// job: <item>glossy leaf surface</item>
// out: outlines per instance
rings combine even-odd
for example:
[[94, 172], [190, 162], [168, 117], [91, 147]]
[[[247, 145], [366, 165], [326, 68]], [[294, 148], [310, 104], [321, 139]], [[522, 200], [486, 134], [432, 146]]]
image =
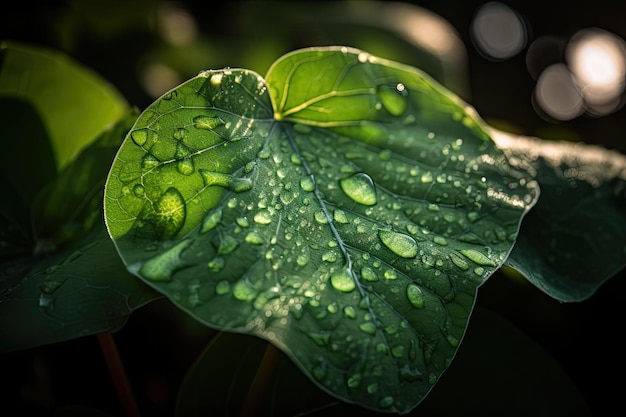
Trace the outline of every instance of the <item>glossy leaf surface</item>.
[[493, 136], [500, 148], [504, 149], [510, 161], [532, 174], [541, 187], [541, 198], [525, 219], [516, 244], [506, 263], [551, 297], [566, 302], [586, 300], [605, 282], [626, 266], [626, 155], [590, 144], [543, 140], [537, 138], [521, 137], [493, 130]]
[[346, 401], [379, 411], [407, 413], [424, 398], [450, 364], [463, 337], [479, 286], [504, 262], [514, 242], [523, 215], [535, 202], [538, 187], [524, 172], [513, 169], [488, 136], [471, 109], [418, 70], [347, 48], [319, 48], [297, 51], [279, 58], [264, 78], [249, 70], [231, 69], [204, 72], [163, 96], [144, 111], [122, 145], [110, 172], [105, 191], [105, 215], [108, 229], [128, 269], [201, 321], [217, 329], [258, 335], [280, 348], [321, 388]]

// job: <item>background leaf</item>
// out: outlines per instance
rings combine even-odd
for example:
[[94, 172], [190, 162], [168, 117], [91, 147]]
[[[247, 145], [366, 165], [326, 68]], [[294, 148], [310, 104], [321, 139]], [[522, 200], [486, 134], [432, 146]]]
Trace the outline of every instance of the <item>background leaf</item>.
[[106, 126], [117, 121], [128, 111], [128, 105], [119, 92], [104, 79], [90, 69], [75, 62], [64, 54], [52, 49], [18, 42], [6, 41], [0, 45], [0, 96], [18, 99], [30, 104], [41, 118], [48, 132], [56, 166], [61, 170], [86, 144], [95, 139]]
[[249, 70], [206, 71], [160, 98], [143, 112], [122, 146], [110, 172], [105, 191], [105, 212], [108, 228], [128, 269], [201, 321], [218, 329], [257, 335], [280, 347], [320, 387], [348, 402], [381, 411], [408, 412], [425, 397], [452, 360], [465, 331], [477, 288], [503, 263], [513, 243], [522, 216], [534, 203], [537, 191], [522, 171], [512, 169], [482, 128], [471, 109], [414, 68], [375, 58], [361, 51], [347, 48], [322, 48], [297, 51], [280, 58], [268, 74], [269, 84]]
[[494, 137], [500, 147], [505, 150], [511, 162], [532, 173], [541, 187], [541, 196], [538, 203], [525, 219], [516, 244], [506, 264], [519, 272], [535, 285], [552, 297], [565, 302], [581, 301], [589, 297], [606, 281], [626, 266], [626, 158], [623, 154], [593, 145], [560, 141], [551, 141], [508, 134], [494, 130]]
[[0, 277], [3, 283], [0, 307], [0, 352], [5, 353], [73, 339], [105, 331], [116, 331], [122, 327], [133, 310], [158, 297], [155, 292], [127, 272], [101, 222], [94, 230], [61, 255], [38, 263], [27, 273], [22, 274], [18, 282], [13, 281], [6, 287], [7, 280], [15, 280], [6, 274]]

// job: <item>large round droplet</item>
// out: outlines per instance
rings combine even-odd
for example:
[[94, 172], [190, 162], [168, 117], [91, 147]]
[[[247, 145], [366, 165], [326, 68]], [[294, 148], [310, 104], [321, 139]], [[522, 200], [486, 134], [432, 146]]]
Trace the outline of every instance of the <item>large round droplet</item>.
[[407, 287], [406, 293], [408, 299], [412, 306], [419, 309], [424, 308], [425, 303], [423, 291], [416, 285], [412, 284]]
[[336, 289], [342, 292], [349, 292], [355, 289], [356, 285], [354, 279], [350, 270], [344, 270], [333, 274], [330, 278], [331, 285]]
[[173, 239], [183, 226], [186, 216], [186, 207], [184, 198], [180, 192], [174, 187], [170, 187], [162, 195], [155, 205], [156, 226], [162, 240]]
[[370, 176], [364, 173], [357, 173], [349, 177], [340, 180], [340, 185], [344, 193], [354, 201], [360, 204], [370, 206], [375, 205], [377, 202], [376, 190], [373, 182]]
[[403, 258], [413, 258], [417, 255], [418, 249], [416, 241], [411, 236], [389, 230], [379, 229], [378, 236], [384, 245], [397, 255]]

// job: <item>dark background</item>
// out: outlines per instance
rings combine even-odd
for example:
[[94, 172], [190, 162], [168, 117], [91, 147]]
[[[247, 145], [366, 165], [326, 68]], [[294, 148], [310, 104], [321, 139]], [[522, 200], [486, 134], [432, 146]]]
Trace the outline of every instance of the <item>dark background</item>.
[[[621, 340], [623, 335], [624, 271], [602, 286], [590, 299], [579, 303], [563, 304], [550, 298], [531, 285], [512, 280], [500, 273], [495, 274], [479, 291], [478, 304], [501, 313], [546, 349], [564, 368], [584, 394], [594, 415], [608, 415], [623, 408], [624, 355]], [[494, 62], [484, 58], [473, 48], [469, 33], [473, 14], [486, 1], [466, 0], [413, 1], [412, 3], [441, 15], [456, 30], [466, 46], [468, 90], [463, 98], [472, 104], [485, 120], [509, 124], [522, 134], [547, 138], [574, 137], [626, 153], [626, 109], [603, 117], [582, 116], [567, 122], [548, 121], [537, 114], [530, 101], [534, 82], [526, 67], [525, 51], [503, 62]], [[0, 15], [0, 38], [34, 43], [60, 49], [109, 79], [131, 103], [142, 109], [153, 101], [134, 76], [140, 57], [154, 42], [155, 35], [145, 28], [124, 36], [96, 37], [87, 23], [84, 27], [63, 19], [67, 10], [89, 2], [70, 2], [53, 1], [43, 4], [11, 2], [14, 11], [8, 12], [6, 4]], [[154, 345], [127, 356], [129, 371], [134, 375], [137, 394], [152, 406], [153, 415], [166, 415], [172, 409], [175, 395], [175, 382], [179, 381], [201, 347], [212, 336], [212, 331], [197, 328], [192, 339], [180, 327], [181, 320], [194, 328], [171, 307], [160, 301], [136, 311], [117, 336], [122, 353], [132, 351], [134, 345], [146, 338], [157, 338]], [[4, 381], [21, 388], [21, 395], [30, 395], [57, 405], [74, 401], [118, 412], [112, 387], [92, 382], [108, 376], [95, 338], [86, 338], [10, 356], [10, 360], [2, 360], [3, 368], [17, 381]], [[626, 39], [626, 3], [615, 1], [510, 1], [503, 2], [523, 15], [529, 29], [529, 42], [542, 35], [552, 35], [566, 39], [583, 28], [598, 27]], [[210, 37], [243, 36], [245, 28], [229, 10], [233, 3], [183, 2], [198, 19], [200, 29]], [[51, 392], [33, 394], [39, 388], [36, 361], [47, 362], [50, 374], [61, 373], [74, 381], [69, 388], [56, 385]], [[116, 11], [127, 7], [129, 16], [137, 14], [135, 2], [110, 1], [109, 6]], [[70, 25], [79, 36], [72, 42], [63, 41], [59, 35], [59, 26]], [[287, 39], [290, 49], [308, 45], [300, 32]], [[189, 355], [183, 355], [173, 346], [182, 339]], [[205, 63], [213, 68], [230, 65], [219, 61]], [[106, 11], [106, 2], [96, 2]], [[282, 23], [271, 22], [270, 27]]]

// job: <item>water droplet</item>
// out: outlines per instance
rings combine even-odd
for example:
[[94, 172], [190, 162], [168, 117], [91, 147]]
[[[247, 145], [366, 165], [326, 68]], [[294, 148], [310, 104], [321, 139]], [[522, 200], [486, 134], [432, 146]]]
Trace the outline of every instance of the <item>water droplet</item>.
[[253, 218], [256, 223], [266, 225], [271, 223], [272, 221], [272, 217], [268, 210], [261, 210], [255, 214], [254, 218]]
[[309, 259], [308, 256], [304, 255], [299, 255], [296, 259], [296, 263], [300, 266], [304, 266], [308, 263]]
[[154, 281], [169, 281], [173, 273], [177, 270], [184, 267], [185, 263], [181, 260], [181, 255], [184, 250], [192, 244], [192, 240], [187, 239], [181, 241], [171, 248], [164, 252], [142, 263], [139, 263], [128, 268], [132, 270], [137, 268], [139, 274], [147, 279]]
[[224, 295], [229, 293], [230, 291], [230, 286], [231, 288], [229, 281], [223, 280], [219, 282], [218, 283], [215, 290], [217, 295]]
[[378, 281], [378, 278], [376, 274], [370, 267], [366, 266], [365, 266], [361, 268], [361, 275], [364, 280], [367, 281], [371, 282]]
[[323, 261], [331, 263], [336, 262], [336, 261], [338, 257], [336, 252], [331, 250], [332, 251], [328, 251], [323, 254], [322, 255], [322, 259]]
[[308, 177], [303, 177], [300, 181], [300, 185], [303, 190], [309, 192], [311, 192], [315, 190], [315, 183], [313, 179], [313, 178], [306, 176]]
[[190, 157], [186, 157], [177, 161], [177, 169], [180, 174], [187, 176], [191, 175], [194, 171], [194, 165], [193, 161]]
[[379, 229], [378, 236], [384, 245], [397, 255], [403, 258], [413, 258], [417, 255], [418, 249], [416, 241], [411, 236], [389, 230]]
[[218, 117], [213, 117], [202, 115], [193, 118], [194, 127], [205, 130], [212, 130], [219, 126], [225, 123]]
[[347, 306], [343, 308], [344, 315], [348, 318], [352, 319], [356, 318], [356, 310], [351, 306]]
[[245, 279], [241, 279], [234, 284], [232, 292], [235, 298], [241, 301], [251, 301], [255, 299], [258, 294], [257, 290], [247, 281]]
[[391, 407], [394, 403], [394, 398], [391, 396], [385, 396], [380, 399], [378, 405], [382, 408], [387, 408]]
[[142, 168], [144, 171], [148, 171], [158, 166], [159, 164], [159, 160], [154, 156], [150, 154], [146, 154], [142, 159]]
[[384, 108], [393, 116], [401, 116], [406, 111], [407, 105], [407, 94], [408, 92], [402, 82], [392, 86], [386, 85], [380, 86], [378, 90], [378, 96]]
[[140, 198], [144, 196], [145, 194], [145, 190], [144, 186], [140, 184], [136, 184], [133, 188], [133, 193], [135, 196]]
[[403, 345], [397, 345], [393, 347], [392, 346], [391, 352], [394, 357], [399, 358], [403, 357], [404, 356], [405, 348]]
[[423, 183], [429, 183], [433, 181], [433, 175], [430, 171], [426, 171], [428, 172], [425, 172], [421, 175], [420, 180]]
[[401, 381], [414, 381], [418, 379], [421, 379], [423, 373], [418, 370], [420, 369], [411, 369], [409, 365], [405, 364], [399, 371], [399, 377]]
[[322, 346], [323, 346], [327, 345], [330, 339], [330, 333], [328, 332], [309, 332], [307, 335], [310, 339], [314, 341], [317, 345]]
[[323, 224], [329, 223], [328, 222], [328, 220], [326, 216], [326, 213], [322, 211], [316, 211], [314, 214], [315, 219], [318, 223]]
[[352, 273], [349, 269], [345, 269], [341, 271], [334, 273], [330, 278], [331, 285], [337, 290], [343, 292], [350, 292], [354, 290], [356, 286]]
[[220, 186], [236, 192], [242, 192], [250, 190], [252, 187], [252, 181], [248, 178], [242, 178], [233, 176], [228, 174], [200, 169], [199, 172], [201, 175], [205, 186]]
[[223, 257], [216, 257], [208, 263], [208, 267], [214, 272], [219, 272], [224, 267], [225, 263], [225, 261]]
[[369, 394], [374, 394], [378, 389], [378, 385], [377, 383], [373, 383], [369, 385], [368, 384], [367, 388], [366, 388]]
[[321, 381], [326, 375], [327, 369], [327, 364], [325, 360], [320, 360], [320, 362], [314, 366], [312, 370], [312, 374], [316, 379]]
[[447, 335], [446, 338], [446, 339], [450, 345], [450, 346], [455, 347], [457, 347], [459, 344], [459, 339], [451, 335]]
[[366, 173], [358, 173], [340, 180], [340, 185], [345, 194], [354, 201], [360, 204], [370, 206], [377, 204], [377, 196], [373, 181]]
[[215, 228], [221, 221], [223, 212], [222, 207], [218, 207], [213, 210], [207, 213], [202, 222], [200, 230], [200, 233], [203, 234]]
[[393, 280], [397, 279], [397, 275], [395, 271], [391, 269], [387, 269], [384, 273], [384, 275], [385, 279], [389, 280]]
[[479, 265], [486, 266], [496, 266], [497, 264], [490, 259], [484, 254], [474, 249], [463, 249], [458, 251], [471, 260], [475, 263]]
[[422, 291], [416, 284], [411, 284], [407, 286], [406, 294], [409, 301], [413, 307], [420, 309], [424, 308], [425, 304], [424, 295]]
[[174, 238], [183, 226], [186, 216], [186, 207], [184, 199], [181, 193], [175, 187], [170, 187], [164, 192], [155, 205], [155, 214], [156, 226], [161, 238], [165, 240]]
[[359, 326], [360, 330], [368, 334], [375, 334], [376, 330], [377, 329], [375, 324], [371, 322], [367, 322], [363, 323]]
[[362, 380], [362, 376], [360, 373], [356, 373], [348, 378], [347, 381], [347, 386], [350, 388], [357, 388], [360, 384]]
[[342, 224], [346, 224], [349, 222], [345, 212], [344, 211], [340, 209], [336, 209], [333, 213], [333, 218], [335, 222]]
[[441, 246], [447, 246], [448, 244], [448, 242], [444, 237], [440, 236], [436, 236], [433, 238], [433, 242]]
[[131, 132], [131, 137], [133, 141], [136, 145], [141, 147], [142, 146], [147, 142], [148, 136], [148, 129], [143, 128], [141, 129], [135, 130]]
[[255, 245], [259, 245], [263, 244], [264, 241], [262, 237], [257, 232], [253, 231], [252, 231], [246, 235], [245, 240], [247, 243]]
[[238, 241], [233, 237], [229, 235], [227, 235], [222, 237], [219, 243], [218, 253], [223, 254], [227, 254], [231, 252], [236, 249], [238, 245]]

